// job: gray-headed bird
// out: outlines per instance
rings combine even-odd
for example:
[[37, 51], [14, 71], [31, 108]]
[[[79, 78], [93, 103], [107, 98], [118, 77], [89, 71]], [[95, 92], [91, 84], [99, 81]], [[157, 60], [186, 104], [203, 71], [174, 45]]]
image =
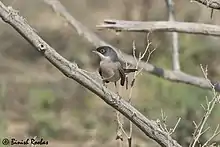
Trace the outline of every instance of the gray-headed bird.
[[122, 64], [118, 57], [117, 53], [111, 47], [107, 46], [101, 46], [97, 48], [92, 52], [96, 53], [99, 56], [101, 60], [100, 61], [99, 73], [102, 78], [104, 83], [114, 82], [116, 86], [116, 82], [121, 79], [120, 83], [123, 87], [124, 86], [126, 75], [126, 73], [134, 72], [138, 70], [136, 69], [126, 69], [122, 67]]

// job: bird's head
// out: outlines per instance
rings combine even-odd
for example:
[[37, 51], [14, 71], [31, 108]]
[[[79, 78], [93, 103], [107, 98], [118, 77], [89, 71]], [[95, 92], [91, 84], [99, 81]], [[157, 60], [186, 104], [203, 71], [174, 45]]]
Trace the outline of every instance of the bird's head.
[[101, 46], [97, 48], [95, 49], [97, 50], [92, 51], [97, 54], [101, 59], [102, 60], [108, 59], [109, 61], [109, 59], [113, 61], [117, 61], [118, 60], [118, 56], [116, 52], [111, 47], [107, 46]]

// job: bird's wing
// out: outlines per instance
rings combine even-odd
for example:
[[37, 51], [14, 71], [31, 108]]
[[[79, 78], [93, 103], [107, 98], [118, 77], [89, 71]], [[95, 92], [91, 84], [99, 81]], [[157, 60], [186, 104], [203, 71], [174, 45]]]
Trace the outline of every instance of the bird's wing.
[[100, 69], [99, 67], [99, 71], [98, 71], [101, 77], [102, 77], [101, 67]]
[[119, 72], [121, 79], [121, 85], [124, 86], [126, 76], [124, 72], [124, 70], [121, 65], [119, 61], [117, 64]]
[[110, 82], [103, 78], [102, 72], [100, 67], [99, 70], [100, 71], [98, 71], [101, 77], [104, 81], [105, 83], [109, 83]]

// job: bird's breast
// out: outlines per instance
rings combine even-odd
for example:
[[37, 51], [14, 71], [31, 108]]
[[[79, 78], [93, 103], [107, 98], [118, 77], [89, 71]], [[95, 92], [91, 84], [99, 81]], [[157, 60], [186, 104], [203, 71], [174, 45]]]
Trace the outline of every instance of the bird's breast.
[[113, 82], [118, 81], [120, 78], [120, 76], [117, 64], [113, 62], [105, 61], [101, 61], [100, 63], [100, 67], [102, 75], [102, 76], [104, 79], [108, 79], [108, 81]]

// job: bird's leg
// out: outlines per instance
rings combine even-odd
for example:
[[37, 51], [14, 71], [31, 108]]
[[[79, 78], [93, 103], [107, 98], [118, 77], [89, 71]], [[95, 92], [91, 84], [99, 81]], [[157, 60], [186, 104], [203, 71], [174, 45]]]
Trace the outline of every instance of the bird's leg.
[[119, 95], [119, 91], [117, 86], [117, 82], [114, 82], [115, 88], [116, 93]]
[[102, 90], [105, 94], [104, 86], [106, 89], [107, 87], [106, 83], [107, 83], [109, 82], [103, 79], [102, 82], [102, 83], [104, 87], [103, 88], [102, 86]]
[[120, 88], [119, 90], [120, 86], [118, 86], [117, 82], [114, 82], [116, 94], [119, 96], [119, 100], [123, 97], [121, 97], [119, 92]]
[[128, 81], [128, 77], [127, 74], [125, 80], [126, 90], [128, 90], [128, 83], [129, 85]]
[[103, 86], [107, 88], [107, 87], [106, 83], [108, 83], [104, 80], [102, 80]]

